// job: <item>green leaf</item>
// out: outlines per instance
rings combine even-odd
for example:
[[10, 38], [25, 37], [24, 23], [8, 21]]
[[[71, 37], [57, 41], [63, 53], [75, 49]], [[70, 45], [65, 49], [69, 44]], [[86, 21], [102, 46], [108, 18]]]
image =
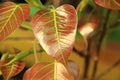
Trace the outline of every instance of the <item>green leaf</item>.
[[82, 0], [77, 7], [77, 11], [78, 11], [82, 12], [87, 5], [89, 4], [90, 0]]
[[18, 61], [31, 54], [32, 52], [33, 54], [33, 50], [31, 49], [32, 50], [23, 51], [17, 54], [13, 59], [9, 61], [6, 65], [9, 65], [14, 63]]
[[[56, 63], [38, 63], [34, 65], [29, 69], [28, 68], [28, 72], [27, 70], [23, 77], [23, 80], [74, 80], [73, 76], [70, 74], [64, 65], [58, 62], [54, 62]], [[55, 68], [57, 69], [54, 69]]]
[[54, 7], [50, 10], [46, 9], [41, 10], [37, 13], [35, 15], [32, 20], [32, 24], [34, 33], [36, 37], [39, 41], [39, 42], [43, 48], [48, 54], [49, 55], [56, 59], [57, 60], [65, 64], [68, 59], [69, 56], [72, 50], [75, 38], [77, 23], [77, 14], [75, 8], [73, 6], [66, 4], [61, 6], [56, 9]]
[[28, 21], [27, 21], [23, 22], [23, 24], [21, 26], [26, 29], [32, 31], [32, 27], [30, 22]]
[[37, 7], [35, 8], [40, 8], [40, 9], [44, 8], [44, 7], [41, 2], [40, 0], [24, 0], [32, 6]]
[[2, 53], [2, 56], [0, 60], [1, 61], [7, 59], [9, 55], [8, 53], [4, 53], [3, 55]]
[[24, 20], [25, 22], [25, 19], [27, 19], [29, 15], [30, 9], [28, 5], [26, 4], [22, 4], [16, 5], [15, 3], [11, 2], [6, 2], [1, 5], [0, 6], [0, 40], [3, 40], [4, 39], [9, 35], [17, 28], [21, 25]]
[[[12, 77], [18, 74], [24, 69], [25, 65], [25, 63], [21, 61], [19, 61], [10, 65], [4, 66], [2, 66], [0, 67], [2, 74], [5, 80], [8, 80]], [[2, 65], [3, 65], [9, 62], [9, 60], [3, 60], [5, 61], [1, 61], [0, 64], [2, 63]]]
[[31, 6], [30, 7], [30, 16], [33, 17], [35, 13], [39, 11], [39, 9], [35, 7]]
[[120, 10], [120, 0], [95, 0], [96, 4], [98, 4], [98, 5], [103, 7], [106, 8], [117, 10]]

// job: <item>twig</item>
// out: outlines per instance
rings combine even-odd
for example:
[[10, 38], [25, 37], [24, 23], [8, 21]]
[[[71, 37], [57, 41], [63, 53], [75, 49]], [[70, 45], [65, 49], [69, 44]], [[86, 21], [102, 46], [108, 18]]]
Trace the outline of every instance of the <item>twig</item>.
[[73, 51], [81, 57], [85, 57], [86, 56], [85, 52], [81, 51], [76, 50], [78, 49], [73, 48]]
[[5, 40], [34, 40], [34, 37], [9, 37]]
[[35, 37], [33, 48], [35, 60], [35, 63], [38, 63], [39, 61], [36, 48], [37, 43], [37, 39]]
[[120, 20], [118, 20], [110, 26], [107, 28], [110, 30], [119, 26], [116, 25], [120, 25]]
[[85, 57], [85, 63], [84, 74], [83, 79], [86, 80], [87, 80], [88, 75], [87, 77], [89, 68], [90, 63], [90, 59], [91, 49], [91, 39], [88, 39], [88, 47], [86, 51], [87, 55]]
[[97, 68], [99, 60], [101, 49], [102, 43], [106, 34], [107, 26], [110, 14], [110, 11], [112, 10], [108, 10], [106, 14], [105, 22], [103, 23], [103, 27], [102, 32], [100, 36], [97, 48], [97, 54], [96, 55], [97, 59], [95, 59], [93, 70], [92, 76], [92, 80], [94, 80], [97, 70]]
[[[117, 20], [116, 22], [106, 28], [108, 29], [106, 30], [110, 30], [119, 26], [116, 25], [120, 25], [120, 20]], [[89, 38], [94, 39], [92, 38], [96, 38], [99, 34], [103, 33], [103, 30], [98, 30], [100, 31], [95, 31], [97, 32], [89, 36]]]
[[108, 73], [113, 69], [119, 65], [120, 65], [120, 59], [118, 60], [111, 66], [105, 71], [100, 74], [100, 75], [95, 78], [95, 80], [100, 80], [100, 78], [101, 78]]

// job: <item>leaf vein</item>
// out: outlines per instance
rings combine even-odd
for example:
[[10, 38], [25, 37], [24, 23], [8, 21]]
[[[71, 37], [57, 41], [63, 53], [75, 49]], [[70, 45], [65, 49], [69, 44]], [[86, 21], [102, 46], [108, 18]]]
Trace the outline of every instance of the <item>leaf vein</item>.
[[13, 15], [18, 6], [16, 4], [16, 6], [13, 10], [10, 15], [6, 21], [6, 22], [2, 27], [0, 31], [0, 33], [1, 33], [8, 23], [10, 19]]

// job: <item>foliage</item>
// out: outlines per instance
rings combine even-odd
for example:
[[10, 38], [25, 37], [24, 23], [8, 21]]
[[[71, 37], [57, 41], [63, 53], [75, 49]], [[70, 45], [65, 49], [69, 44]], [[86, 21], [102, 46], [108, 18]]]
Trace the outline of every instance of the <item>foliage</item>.
[[0, 12], [1, 10], [0, 17], [0, 27], [1, 25], [0, 30], [0, 40], [3, 40], [5, 38], [17, 28], [23, 23], [21, 22], [24, 22], [26, 18], [27, 18], [30, 16], [25, 14], [29, 14], [30, 9], [28, 5], [26, 4], [16, 5], [15, 3], [11, 2], [7, 2], [1, 5], [0, 6]]
[[[34, 53], [36, 62], [33, 66], [26, 71], [23, 77], [23, 80], [79, 80], [80, 73], [78, 65], [73, 61], [69, 61], [70, 54], [72, 53], [72, 50], [78, 53], [84, 57], [85, 59], [85, 70], [84, 77], [86, 80], [87, 76], [90, 56], [92, 44], [96, 47], [97, 58], [99, 58], [99, 56], [101, 49], [102, 44], [108, 31], [110, 30], [119, 24], [118, 18], [118, 10], [120, 10], [120, 1], [118, 0], [83, 0], [79, 3], [77, 8], [75, 9], [72, 5], [68, 4], [65, 4], [57, 7], [53, 5], [43, 5], [40, 0], [26, 0], [27, 4], [18, 4], [11, 2], [6, 2], [0, 5], [0, 40], [1, 42], [8, 38], [8, 36], [21, 26], [33, 32], [35, 36], [34, 44], [33, 49], [28, 50], [24, 51], [15, 51], [12, 55], [9, 50], [5, 50], [1, 48], [0, 51], [2, 55], [0, 62], [0, 70], [5, 80], [9, 80], [10, 79], [21, 72], [24, 68], [25, 66], [25, 62], [21, 61], [22, 59], [31, 54]], [[39, 62], [37, 58], [37, 52], [41, 52], [41, 48], [37, 51], [36, 46], [37, 40], [43, 49], [50, 57], [54, 59], [54, 61], [52, 62]], [[95, 79], [95, 76], [97, 68], [98, 60], [95, 61], [95, 62], [93, 74], [92, 79]], [[37, 12], [32, 16], [30, 16], [30, 12], [31, 6], [35, 8]], [[110, 19], [115, 13], [111, 14], [113, 13], [115, 9], [117, 15], [111, 18], [114, 18], [114, 22]], [[92, 8], [90, 12], [86, 12], [88, 5]], [[27, 24], [28, 24], [33, 27], [25, 27], [23, 26]]]
[[[64, 64], [66, 64], [66, 62], [68, 59], [69, 55], [71, 52], [74, 40], [75, 35], [76, 31], [77, 21], [77, 14], [74, 8], [70, 5], [66, 5], [68, 4], [64, 5], [63, 5], [55, 9], [53, 6], [52, 9], [49, 10], [45, 9], [41, 10], [37, 13], [35, 15], [32, 20], [32, 24], [34, 33], [36, 37], [39, 41], [39, 42], [44, 49], [48, 54], [49, 55], [56, 59], [57, 60], [63, 63]], [[72, 21], [71, 19], [72, 17]], [[72, 40], [71, 38], [72, 38], [73, 38]]]

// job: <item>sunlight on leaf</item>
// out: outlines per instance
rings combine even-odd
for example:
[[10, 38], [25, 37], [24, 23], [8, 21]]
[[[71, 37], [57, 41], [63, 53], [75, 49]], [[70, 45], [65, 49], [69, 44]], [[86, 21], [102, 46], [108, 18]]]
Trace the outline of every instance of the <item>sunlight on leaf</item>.
[[[57, 63], [38, 63], [33, 66], [29, 69], [28, 68], [28, 72], [27, 70], [23, 77], [23, 80], [74, 80], [73, 77], [67, 70], [63, 64], [57, 62]], [[54, 71], [54, 65], [56, 64], [56, 72], [57, 72], [55, 75]], [[54, 74], [56, 77], [58, 79], [54, 79]]]
[[107, 8], [116, 10], [120, 10], [120, 0], [95, 0], [96, 4], [98, 4], [100, 6]]
[[97, 16], [84, 15], [80, 20], [78, 24], [78, 32], [80, 33], [77, 33], [76, 40], [75, 39], [75, 44], [74, 45], [77, 50], [81, 51], [86, 49], [88, 45], [87, 40], [88, 36], [98, 27], [99, 23], [99, 18], [95, 17]]
[[72, 50], [75, 36], [77, 23], [77, 15], [76, 11], [73, 6], [66, 4], [61, 6], [56, 9], [53, 8], [50, 10], [47, 9], [41, 10], [33, 17], [32, 22], [33, 30], [37, 39], [38, 39], [41, 45], [48, 54], [57, 60], [65, 64]]
[[3, 60], [5, 61], [1, 61], [0, 64], [0, 68], [3, 76], [5, 80], [8, 80], [12, 77], [18, 74], [24, 69], [25, 65], [25, 63], [21, 61], [19, 61], [7, 66], [2, 66], [5, 64], [9, 62], [9, 60]]
[[28, 18], [30, 10], [29, 6], [26, 4], [22, 4], [16, 5], [15, 3], [11, 2], [6, 2], [0, 5], [0, 40], [3, 40], [4, 39], [9, 35], [17, 28], [21, 25], [23, 21], [25, 21], [26, 18]]
[[95, 30], [93, 29], [96, 29], [98, 27], [99, 23], [99, 18], [95, 16], [85, 15], [80, 19], [78, 26], [78, 29], [82, 36], [84, 37], [88, 37], [90, 34], [91, 33]]

